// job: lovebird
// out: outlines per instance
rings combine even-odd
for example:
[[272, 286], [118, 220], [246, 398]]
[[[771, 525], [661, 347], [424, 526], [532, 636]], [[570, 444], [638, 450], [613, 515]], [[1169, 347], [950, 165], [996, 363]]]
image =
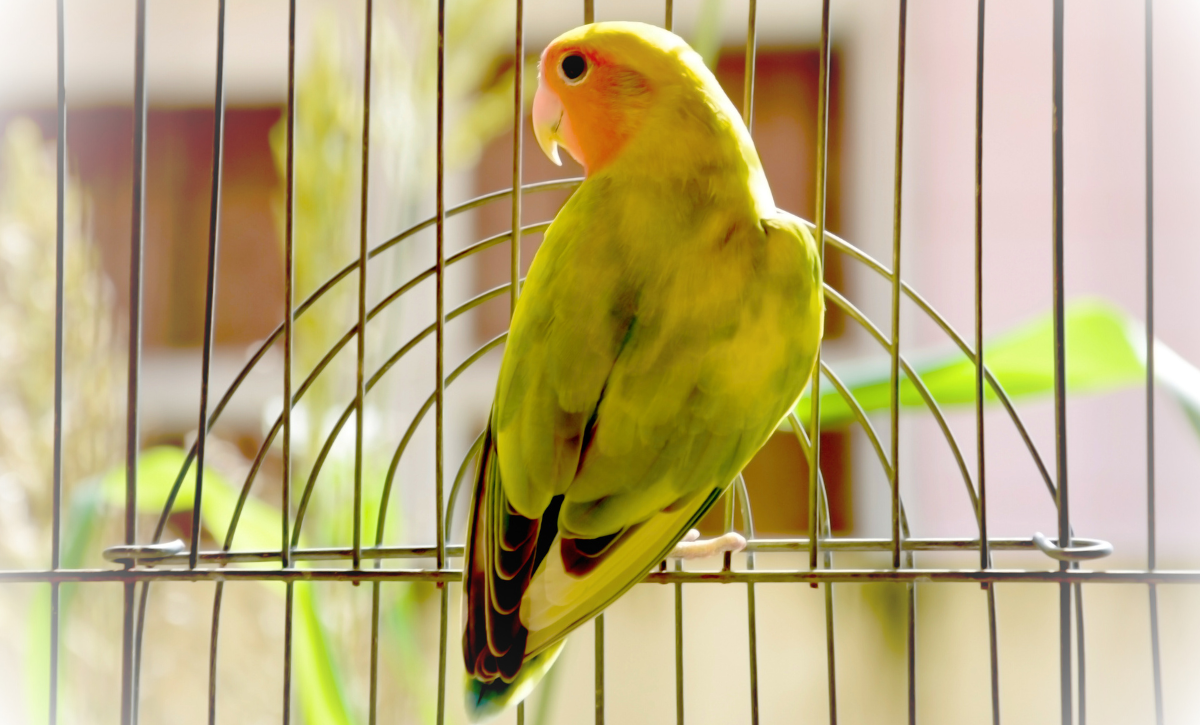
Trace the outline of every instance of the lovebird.
[[755, 147], [741, 117], [701, 58], [681, 38], [661, 28], [634, 22], [601, 22], [567, 31], [542, 53], [532, 120], [539, 146], [557, 164], [560, 145], [585, 169], [585, 178], [548, 227], [516, 306], [476, 472], [465, 551], [462, 637], [468, 715], [477, 723], [524, 699], [553, 664], [569, 632], [593, 618], [661, 562], [719, 498], [798, 400], [811, 377], [824, 323], [820, 251], [806, 223], [776, 207]]

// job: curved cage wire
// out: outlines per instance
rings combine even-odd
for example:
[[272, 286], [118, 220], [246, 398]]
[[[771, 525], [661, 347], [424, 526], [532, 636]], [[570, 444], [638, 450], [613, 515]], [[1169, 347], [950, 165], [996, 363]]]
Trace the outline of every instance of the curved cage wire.
[[[486, 341], [455, 364], [446, 353], [447, 329], [487, 302], [507, 298], [513, 310], [520, 291], [521, 238], [543, 232], [550, 222], [526, 223], [522, 200], [548, 192], [572, 191], [581, 178], [524, 184], [522, 170], [523, 74], [515, 72], [512, 186], [450, 207], [445, 200], [445, 0], [438, 3], [438, 73], [436, 214], [371, 247], [366, 230], [370, 165], [372, 1], [365, 1], [361, 229], [358, 259], [338, 270], [304, 300], [295, 299], [293, 266], [294, 144], [287, 145], [284, 321], [257, 347], [227, 389], [210, 391], [224, 122], [225, 1], [219, 2], [213, 169], [199, 430], [151, 532], [139, 532], [137, 519], [146, 131], [146, 1], [137, 0], [134, 224], [130, 284], [128, 416], [124, 540], [104, 553], [119, 569], [69, 569], [61, 566], [62, 436], [56, 426], [53, 559], [49, 571], [0, 571], [0, 583], [49, 582], [51, 615], [49, 722], [56, 723], [60, 585], [72, 582], [120, 582], [124, 592], [122, 723], [137, 723], [146, 616], [156, 584], [169, 581], [215, 581], [208, 659], [208, 719], [215, 721], [224, 582], [248, 580], [283, 582], [286, 586], [283, 721], [292, 717], [291, 646], [295, 582], [322, 581], [372, 585], [369, 722], [376, 723], [381, 582], [428, 582], [438, 587], [440, 642], [436, 723], [444, 722], [447, 672], [454, 672], [456, 626], [449, 620], [449, 585], [461, 579], [462, 505], [469, 496], [470, 468], [483, 440], [477, 437], [460, 460], [446, 459], [445, 391], [489, 353], [505, 346], [506, 333]], [[1081, 565], [1113, 551], [1106, 542], [1079, 536], [1072, 530], [1066, 453], [1063, 228], [1063, 130], [1060, 116], [1053, 123], [1054, 202], [1055, 450], [1040, 450], [1010, 395], [988, 367], [983, 337], [982, 177], [984, 0], [978, 2], [975, 133], [974, 339], [959, 331], [901, 276], [901, 217], [907, 0], [899, 0], [892, 259], [880, 260], [825, 229], [831, 0], [822, 0], [821, 17], [815, 235], [849, 261], [881, 279], [890, 290], [890, 320], [873, 320], [843, 292], [827, 284], [825, 299], [878, 345], [891, 364], [886, 434], [847, 386], [837, 364], [821, 358], [806, 421], [793, 412], [782, 426], [795, 437], [807, 463], [810, 537], [757, 538], [750, 492], [740, 475], [723, 504], [725, 529], [740, 531], [748, 541], [745, 558], [726, 557], [718, 571], [688, 571], [677, 561], [647, 574], [645, 582], [674, 587], [676, 712], [680, 724], [684, 719], [683, 586], [707, 583], [746, 587], [751, 722], [759, 722], [759, 654], [762, 643], [754, 587], [769, 583], [807, 584], [823, 589], [830, 722], [837, 721], [836, 587], [842, 583], [892, 582], [904, 585], [905, 655], [909, 722], [917, 722], [917, 588], [943, 582], [976, 582], [986, 589], [992, 722], [1000, 723], [1000, 653], [996, 582], [1057, 583], [1059, 598], [1059, 661], [1062, 723], [1082, 722], [1086, 703], [1084, 583], [1119, 583], [1148, 587], [1156, 718], [1164, 722], [1156, 585], [1200, 582], [1200, 571], [1159, 570], [1154, 559], [1153, 427], [1148, 434], [1150, 559], [1142, 570], [1084, 569]], [[205, 549], [198, 534], [188, 542], [164, 541], [178, 497], [190, 489], [193, 533], [201, 531], [207, 434], [220, 422], [232, 398], [277, 347], [283, 354], [282, 409], [271, 419], [243, 480], [220, 546]], [[900, 390], [906, 380], [940, 433], [959, 475], [975, 528], [957, 537], [913, 537], [900, 484]], [[847, 407], [888, 487], [867, 494], [890, 499], [890, 537], [834, 537], [821, 467], [820, 407], [837, 398]], [[1038, 472], [1058, 524], [1053, 536], [999, 537], [989, 534], [984, 419], [985, 388], [995, 397]], [[379, 383], [424, 342], [435, 348], [433, 383], [393, 448], [377, 502], [364, 506], [363, 467], [364, 405]], [[922, 375], [900, 349], [901, 304], [906, 298], [975, 369], [975, 442], [959, 440]], [[434, 428], [435, 468], [433, 488], [435, 539], [420, 546], [388, 543], [385, 522], [394, 513], [399, 467], [422, 425]], [[323, 467], [338, 438], [352, 423], [356, 443], [352, 540], [339, 546], [304, 546], [300, 540], [315, 489], [333, 484]], [[341, 352], [354, 350], [356, 393], [343, 403], [306, 476], [291, 468], [295, 410]], [[357, 290], [357, 317], [306, 376], [294, 378], [295, 325], [327, 294], [343, 287]], [[283, 446], [278, 548], [246, 550], [233, 547], [242, 517], [272, 446]], [[374, 370], [367, 365], [366, 344], [378, 316], [431, 280], [437, 288], [434, 320], [387, 352]], [[431, 230], [436, 234], [436, 259], [368, 306], [367, 282], [373, 260]], [[450, 269], [488, 249], [506, 246], [510, 252], [510, 280], [452, 307], [446, 301], [445, 280]], [[511, 207], [511, 230], [480, 240], [451, 255], [446, 251], [447, 221], [489, 205]], [[66, 143], [58, 143], [57, 414], [61, 417], [63, 317], [63, 222]], [[752, 131], [756, 54], [756, 2], [749, 0], [743, 114]], [[595, 723], [605, 721], [605, 638], [603, 613], [595, 622]], [[1062, 109], [1064, 0], [1054, 0], [1053, 89], [1056, 109]], [[1057, 568], [997, 569], [991, 563], [995, 551], [1020, 551], [1057, 560]], [[287, 127], [291, 139], [295, 121], [296, 1], [290, 1]], [[921, 567], [918, 553], [977, 552], [977, 569]], [[59, 129], [66, 125], [64, 3], [58, 0]], [[890, 566], [851, 569], [836, 567], [835, 554], [872, 551], [890, 555]], [[789, 569], [756, 568], [756, 553], [805, 552], [808, 565]], [[1153, 277], [1147, 276], [1147, 387], [1153, 392]], [[516, 0], [514, 56], [524, 58], [523, 2]], [[1147, 62], [1146, 117], [1152, 110], [1152, 66]], [[362, 519], [368, 510], [376, 512], [372, 540]], [[664, 25], [672, 28], [673, 2], [666, 0]], [[594, 19], [591, 0], [583, 4], [583, 22]], [[384, 567], [387, 559], [417, 564], [408, 568]], [[1152, 56], [1151, 24], [1146, 24], [1146, 55]], [[1153, 234], [1146, 235], [1146, 254], [1152, 260]], [[1147, 124], [1147, 150], [1152, 150], [1151, 124]]]

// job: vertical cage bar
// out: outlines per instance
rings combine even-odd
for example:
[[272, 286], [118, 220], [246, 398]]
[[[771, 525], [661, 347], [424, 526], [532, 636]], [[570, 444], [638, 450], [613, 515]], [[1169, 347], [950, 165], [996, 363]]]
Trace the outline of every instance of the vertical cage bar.
[[[281, 486], [281, 566], [288, 569], [291, 565], [290, 524], [292, 401], [292, 381], [294, 306], [294, 219], [295, 197], [296, 38], [297, 0], [289, 0], [288, 36], [287, 147], [286, 156], [284, 294], [284, 351], [282, 424], [283, 428]], [[293, 583], [289, 581], [285, 588], [285, 605], [282, 710], [282, 724], [290, 725], [292, 636], [294, 603]]]
[[[900, 0], [898, 22], [895, 137], [894, 146], [892, 282], [891, 297], [891, 334], [889, 395], [890, 455], [892, 469], [891, 484], [892, 550], [893, 568], [901, 568], [901, 531], [899, 439], [899, 402], [901, 336], [900, 321], [902, 274], [901, 268], [903, 151], [906, 65], [907, 15], [907, 0]], [[912, 725], [916, 723], [916, 597], [914, 582], [904, 586], [907, 600], [906, 619], [906, 665], [908, 722]]]
[[[755, 587], [752, 582], [747, 584], [748, 635], [749, 641], [751, 721], [752, 725], [759, 725], [759, 681], [758, 674], [757, 621]], [[754, 571], [753, 554], [749, 554], [747, 561], [747, 571]]]
[[[438, 569], [444, 568], [446, 563], [443, 488], [444, 460], [444, 403], [445, 383], [444, 379], [445, 349], [445, 234], [444, 143], [445, 107], [445, 0], [439, 0], [438, 5], [436, 166], [436, 295], [435, 430], [436, 560]], [[438, 583], [439, 588], [444, 588], [444, 584]]]
[[1157, 590], [1156, 585], [1150, 583], [1149, 592], [1151, 639], [1154, 693], [1155, 707], [1155, 722], [1160, 725], [1165, 723], [1160, 644], [1158, 623]]
[[[218, 640], [223, 600], [224, 582], [218, 581], [216, 586], [212, 611], [210, 638], [209, 666], [208, 717], [209, 725], [216, 725], [216, 702], [219, 648]], [[140, 613], [145, 613], [146, 600], [143, 596]], [[144, 595], [148, 588], [144, 583], [143, 588]], [[140, 640], [139, 642], [139, 663], [140, 661]], [[144, 630], [140, 628], [139, 637]], [[135, 688], [138, 683], [135, 679]], [[139, 625], [145, 625], [141, 621]]]
[[900, 0], [899, 8], [896, 95], [896, 105], [893, 222], [891, 318], [892, 342], [890, 352], [891, 363], [889, 389], [892, 476], [891, 480], [892, 556], [894, 569], [901, 566], [901, 542], [899, 476], [899, 396], [900, 374], [900, 324], [902, 187], [904, 110], [907, 10], [907, 0]]
[[[147, 100], [145, 77], [146, 17], [146, 0], [138, 0], [136, 8], [133, 199], [132, 205], [129, 298], [126, 451], [126, 474], [124, 532], [126, 545], [135, 545], [137, 537], [137, 460], [140, 446], [139, 407], [142, 329], [143, 256], [145, 223], [145, 167]], [[133, 643], [135, 607], [133, 582], [124, 583], [123, 602], [122, 648], [122, 696], [121, 723], [133, 723], [134, 711], [133, 675], [134, 659]]]
[[669, 31], [673, 31], [674, 10], [673, 5], [673, 0], [665, 0], [665, 11], [664, 28]]
[[[1058, 544], [1063, 548], [1071, 546], [1067, 468], [1064, 289], [1063, 129], [1064, 117], [1063, 99], [1064, 0], [1053, 0], [1053, 122], [1052, 126], [1053, 160], [1053, 293], [1055, 425], [1058, 529]], [[1061, 718], [1063, 725], [1072, 725], [1071, 586], [1062, 582], [1060, 588], [1060, 680]], [[1068, 564], [1060, 561], [1060, 570], [1065, 570]]]
[[138, 606], [136, 610], [136, 620], [134, 640], [134, 653], [132, 683], [132, 709], [131, 720], [134, 725], [139, 721], [140, 676], [145, 626], [145, 619], [150, 591], [150, 581], [143, 581]]
[[[819, 254], [824, 270], [825, 228], [828, 100], [829, 84], [829, 44], [830, 0], [822, 0], [821, 42], [819, 68], [818, 122], [815, 217]], [[820, 544], [818, 521], [818, 482], [820, 463], [820, 346], [818, 346], [811, 385], [811, 436], [812, 454], [809, 469], [809, 528], [811, 539], [809, 562], [811, 569], [817, 569]]]
[[189, 557], [189, 568], [195, 568], [198, 562], [200, 537], [204, 466], [208, 423], [208, 398], [214, 330], [219, 255], [222, 166], [225, 106], [224, 61], [225, 27], [225, 0], [218, 0], [216, 83], [214, 103], [214, 125], [209, 238], [203, 347], [197, 439], [196, 474], [192, 519], [192, 533]]
[[122, 688], [122, 717], [121, 722], [125, 725], [133, 725], [136, 721], [136, 694], [134, 684], [135, 652], [133, 646], [133, 630], [136, 611], [135, 598], [135, 584], [131, 582], [126, 582], [123, 589]]
[[142, 331], [141, 310], [144, 234], [146, 109], [145, 58], [146, 0], [138, 0], [136, 22], [133, 197], [130, 272], [129, 333], [127, 389], [125, 544], [134, 545], [137, 537], [137, 463], [140, 430], [139, 405]]
[[292, 513], [292, 326], [295, 321], [293, 284], [295, 280], [294, 254], [295, 178], [296, 67], [296, 0], [288, 0], [288, 133], [287, 166], [284, 193], [284, 204], [283, 271], [283, 467], [280, 480], [280, 561], [284, 570], [292, 566], [292, 548], [289, 544], [290, 517]]
[[[752, 725], [759, 725], [759, 696], [757, 642], [757, 617], [755, 587], [753, 582], [747, 582], [747, 605], [748, 627], [751, 719]], [[743, 523], [747, 538], [752, 540], [756, 538], [750, 501], [743, 475], [739, 474], [735, 482], [735, 487], [743, 512]], [[746, 569], [752, 572], [755, 568], [755, 553], [749, 550], [746, 554]]]
[[[65, 216], [67, 159], [65, 67], [65, 13], [64, 0], [58, 0], [56, 4], [57, 26], [57, 135], [56, 162], [56, 262], [55, 303], [55, 354], [53, 430], [53, 503], [51, 569], [58, 569], [61, 564], [62, 480], [64, 325], [65, 308]], [[51, 581], [50, 589], [49, 675], [48, 722], [52, 725], [57, 723], [58, 661], [60, 628], [60, 583]]]
[[742, 109], [743, 113], [743, 120], [749, 132], [753, 135], [754, 109], [754, 89], [756, 77], [757, 31], [757, 0], [750, 0], [749, 4], [744, 76], [744, 92]]
[[[380, 582], [376, 581], [372, 583], [372, 605], [371, 624], [369, 686], [368, 721], [369, 725], [375, 725], [377, 721], [378, 693], [379, 628], [380, 606]], [[379, 560], [375, 559], [375, 564], [378, 569]]]
[[[980, 532], [980, 569], [991, 568], [991, 554], [988, 527], [986, 471], [984, 379], [985, 375], [983, 313], [983, 157], [985, 29], [986, 1], [979, 0], [977, 12], [976, 103], [975, 131], [974, 260], [975, 290], [974, 310], [975, 384], [975, 407], [978, 495], [978, 517]], [[987, 593], [989, 640], [989, 672], [991, 703], [993, 725], [1000, 724], [999, 659], [994, 586], [986, 583], [981, 586]]]
[[1000, 725], [1000, 700], [999, 677], [997, 617], [996, 609], [995, 586], [990, 586], [986, 588], [989, 620], [989, 643], [991, 678], [992, 719], [993, 725]]
[[917, 688], [916, 671], [916, 584], [911, 582], [906, 585], [907, 605], [906, 637], [907, 641], [906, 652], [908, 725], [915, 725], [917, 721], [917, 699], [916, 692]]
[[[1055, 423], [1059, 543], [1064, 548], [1070, 545], [1069, 505], [1067, 471], [1064, 288], [1063, 138], [1062, 131], [1064, 120], [1063, 97], [1063, 44], [1064, 0], [1054, 0], [1053, 51], [1053, 266]], [[1066, 569], [1065, 561], [1059, 568]]]
[[[898, 22], [895, 137], [894, 146], [892, 282], [891, 297], [891, 333], [889, 394], [890, 456], [892, 469], [891, 482], [892, 554], [893, 568], [901, 568], [901, 529], [899, 441], [899, 402], [901, 336], [900, 321], [902, 274], [901, 268], [903, 151], [905, 98], [907, 21], [907, 0], [900, 0]], [[908, 722], [912, 725], [916, 722], [916, 603], [915, 584], [910, 583], [904, 586], [907, 600], [906, 617], [906, 666]]]
[[220, 616], [223, 599], [224, 582], [217, 581], [212, 614], [210, 635], [208, 685], [207, 698], [208, 720], [209, 725], [216, 725], [216, 715], [217, 680], [218, 662], [218, 639]]
[[[1076, 627], [1075, 631], [1077, 656], [1077, 681], [1078, 715], [1077, 721], [1078, 725], [1086, 725], [1087, 716], [1085, 639], [1084, 610], [1081, 584], [1073, 584]], [[1077, 564], [1072, 563], [1072, 568], [1077, 568]]]
[[[826, 583], [824, 587], [824, 606], [827, 653], [827, 674], [829, 717], [830, 725], [837, 725], [836, 664], [834, 593], [832, 583]], [[820, 489], [819, 533], [827, 537], [831, 535], [831, 531], [827, 493], [822, 479], [819, 479]], [[832, 552], [827, 549], [822, 552], [826, 569], [833, 569]]]
[[283, 695], [282, 725], [290, 725], [291, 702], [292, 659], [293, 643], [294, 583], [289, 580], [286, 584], [285, 599], [285, 605], [283, 675]]
[[[729, 533], [733, 531], [735, 526], [735, 497], [732, 487], [726, 489], [724, 497], [724, 522], [723, 533]], [[732, 567], [732, 552], [727, 550], [723, 554], [722, 571], [731, 571]]]
[[438, 672], [437, 707], [436, 724], [441, 725], [445, 722], [446, 667], [447, 663], [448, 611], [448, 585], [444, 583], [439, 583], [438, 587], [440, 595], [439, 649]]
[[356, 348], [356, 402], [353, 538], [352, 564], [354, 569], [361, 569], [362, 547], [362, 481], [365, 381], [365, 365], [367, 321], [366, 308], [368, 263], [368, 232], [369, 172], [373, 6], [372, 0], [365, 0], [364, 109], [362, 135], [360, 206], [359, 272]]
[[[1144, 0], [1145, 21], [1145, 210], [1145, 308], [1146, 384], [1147, 504], [1147, 569], [1154, 570], [1157, 565], [1156, 504], [1155, 396], [1155, 359], [1154, 272], [1154, 186], [1153, 99], [1153, 0]], [[1156, 724], [1164, 725], [1164, 714], [1159, 629], [1156, 585], [1150, 584], [1148, 588], [1150, 612], [1150, 628]]]
[[[674, 586], [675, 640], [675, 684], [676, 706], [676, 719], [677, 725], [685, 725], [684, 702], [683, 610], [682, 583], [676, 582]], [[682, 562], [677, 558], [674, 563], [674, 571], [683, 571]]]
[[594, 725], [605, 725], [605, 672], [604, 655], [605, 645], [604, 614], [600, 613], [594, 620], [594, 684], [595, 700], [594, 704], [595, 712]]
[[[435, 392], [436, 399], [435, 416], [436, 559], [438, 570], [446, 566], [446, 552], [443, 489], [444, 464], [445, 332], [445, 225], [446, 221], [445, 202], [445, 42], [446, 0], [438, 0], [437, 37], [437, 114], [436, 141], [436, 374]], [[445, 719], [445, 705], [448, 603], [448, 584], [438, 583], [440, 599], [440, 621], [437, 708], [436, 724], [443, 725]]]
[[[56, 239], [55, 324], [55, 363], [53, 415], [53, 503], [51, 569], [58, 569], [61, 563], [62, 456], [63, 420], [63, 382], [65, 295], [65, 216], [67, 164], [67, 130], [65, 76], [65, 15], [64, 0], [57, 0], [57, 137], [56, 160]], [[54, 621], [52, 629], [58, 625]]]
[[[744, 81], [742, 110], [743, 120], [748, 132], [753, 138], [754, 102], [754, 91], [756, 76], [757, 34], [757, 0], [750, 0], [748, 6], [747, 35], [744, 66]], [[756, 600], [753, 582], [747, 584], [747, 604], [750, 674], [751, 717], [753, 725], [757, 725], [759, 720], [757, 649], [757, 631]], [[748, 493], [743, 475], [739, 473], [734, 485], [743, 503], [743, 521], [748, 537], [754, 538], [753, 522]], [[668, 29], [673, 23], [673, 3], [667, 0], [667, 13]], [[747, 556], [747, 570], [754, 570], [754, 555], [751, 551]], [[731, 554], [726, 553], [726, 569], [730, 568], [732, 561]], [[676, 657], [683, 655], [680, 649]]]
[[[834, 617], [834, 605], [833, 586], [827, 583], [824, 587], [824, 595], [827, 655], [827, 674], [829, 713], [829, 725], [836, 725], [837, 721], [836, 668], [836, 659]], [[827, 567], [829, 566], [827, 554]]]
[[[362, 199], [361, 220], [360, 257], [361, 284], [359, 305], [359, 340], [361, 352], [358, 356], [357, 378], [358, 412], [357, 416], [361, 427], [363, 411], [362, 401], [365, 394], [364, 370], [366, 317], [365, 310], [365, 284], [369, 254], [366, 240], [369, 148], [370, 78], [372, 47], [373, 0], [367, 0], [366, 15], [365, 77], [364, 82], [365, 94], [364, 117]], [[381, 601], [381, 582], [372, 582], [372, 593], [368, 719], [369, 725], [375, 725], [378, 718], [379, 672], [379, 644]], [[356, 442], [356, 474], [355, 531], [357, 566], [361, 566], [361, 463], [362, 451], [361, 428], [355, 432], [360, 437]], [[376, 547], [382, 542], [384, 530], [382, 514], [376, 529]], [[373, 563], [374, 568], [381, 569], [382, 561], [376, 557]]]
[[283, 373], [282, 446], [281, 499], [281, 564], [283, 568], [291, 567], [290, 532], [291, 435], [292, 431], [292, 377], [294, 302], [294, 175], [296, 97], [295, 90], [296, 20], [296, 0], [289, 0], [288, 50], [287, 141], [286, 159], [284, 292]]
[[[822, 10], [818, 108], [818, 137], [815, 217], [820, 258], [824, 269], [826, 217], [827, 160], [830, 42], [830, 0], [822, 0]], [[821, 535], [832, 533], [827, 529], [823, 532], [821, 526], [820, 506], [827, 506], [827, 500], [820, 488], [820, 347], [818, 347], [814, 368], [812, 395], [812, 413], [811, 456], [809, 476], [811, 546], [810, 551], [810, 567], [816, 569]], [[824, 586], [829, 717], [830, 725], [836, 725], [837, 720], [834, 621], [832, 583]], [[832, 561], [826, 552], [826, 566], [830, 568]]]
[[512, 190], [510, 257], [510, 322], [515, 312], [519, 295], [522, 235], [521, 231], [522, 211], [522, 171], [524, 106], [523, 102], [524, 88], [524, 0], [516, 0], [515, 17], [514, 58], [514, 84]]
[[[202, 346], [202, 365], [197, 440], [196, 477], [192, 516], [192, 537], [189, 550], [189, 566], [194, 569], [198, 562], [201, 522], [204, 464], [209, 420], [208, 399], [216, 306], [219, 256], [224, 127], [225, 115], [224, 51], [225, 35], [225, 0], [218, 1], [216, 75], [214, 97], [214, 118], [209, 243], [207, 266], [204, 335]], [[210, 725], [216, 722], [217, 677], [220, 615], [223, 596], [223, 583], [217, 582], [212, 615], [209, 650], [208, 717]]]
[[584, 24], [590, 24], [595, 22], [594, 5], [594, 0], [584, 0]]
[[983, 166], [984, 84], [985, 0], [978, 0], [977, 19], [977, 37], [975, 115], [974, 263], [975, 287], [974, 311], [975, 379], [975, 407], [978, 495], [980, 538], [980, 569], [990, 568], [990, 548], [987, 531], [987, 509], [985, 455], [984, 409], [983, 276]]

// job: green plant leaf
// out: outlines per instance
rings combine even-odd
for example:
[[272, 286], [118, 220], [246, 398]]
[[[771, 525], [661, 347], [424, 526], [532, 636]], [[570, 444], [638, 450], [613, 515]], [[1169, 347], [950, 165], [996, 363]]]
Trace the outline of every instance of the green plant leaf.
[[[297, 681], [295, 691], [307, 724], [351, 725], [355, 720], [351, 716], [342, 675], [343, 668], [330, 647], [330, 637], [319, 615], [320, 606], [311, 583], [304, 582], [294, 585], [294, 604], [299, 625], [293, 630], [294, 642], [293, 662]], [[272, 587], [276, 592], [280, 587]]]
[[[1145, 383], [1144, 330], [1139, 323], [1105, 300], [1084, 298], [1070, 302], [1064, 313], [1066, 328], [1066, 382], [1069, 393], [1085, 393], [1111, 390]], [[1054, 387], [1054, 342], [1052, 317], [1048, 313], [984, 343], [985, 363], [1011, 399], [1052, 395]], [[905, 355], [941, 407], [975, 404], [975, 364], [959, 351], [948, 353], [919, 353]], [[890, 359], [880, 356], [839, 365], [835, 372], [866, 413], [888, 409], [889, 403]], [[1162, 343], [1156, 340], [1156, 378], [1181, 404], [1200, 436], [1200, 371]], [[850, 406], [832, 385], [825, 381], [821, 388], [821, 422], [824, 427], [844, 424], [854, 420]], [[901, 374], [900, 401], [902, 408], [924, 408], [925, 404], [914, 384]], [[808, 391], [795, 408], [799, 418], [806, 423], [812, 407]], [[990, 404], [999, 400], [989, 386], [985, 386], [985, 400]]]
[[721, 19], [724, 4], [722, 0], [702, 0], [697, 16], [696, 24], [690, 40], [690, 45], [702, 58], [707, 67], [714, 69], [719, 58], [721, 46]]
[[[157, 515], [161, 513], [187, 456], [183, 449], [170, 446], [158, 446], [146, 450], [139, 456], [137, 472], [137, 507], [139, 512]], [[279, 509], [250, 495], [244, 503], [233, 543], [235, 549], [278, 549], [281, 541]], [[223, 542], [237, 502], [239, 491], [223, 474], [205, 465], [201, 520], [205, 528], [219, 541]], [[102, 497], [107, 504], [123, 507], [125, 499], [125, 472], [122, 466], [107, 473], [101, 483]], [[195, 473], [194, 465], [173, 504], [172, 512], [191, 510], [193, 504]]]

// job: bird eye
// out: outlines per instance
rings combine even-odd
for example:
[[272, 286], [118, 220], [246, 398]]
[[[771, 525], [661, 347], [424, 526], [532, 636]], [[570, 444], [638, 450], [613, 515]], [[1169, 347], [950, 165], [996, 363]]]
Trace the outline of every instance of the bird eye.
[[561, 71], [564, 78], [569, 82], [577, 82], [583, 77], [587, 70], [587, 61], [582, 55], [576, 54], [572, 54], [565, 57], [561, 62]]

